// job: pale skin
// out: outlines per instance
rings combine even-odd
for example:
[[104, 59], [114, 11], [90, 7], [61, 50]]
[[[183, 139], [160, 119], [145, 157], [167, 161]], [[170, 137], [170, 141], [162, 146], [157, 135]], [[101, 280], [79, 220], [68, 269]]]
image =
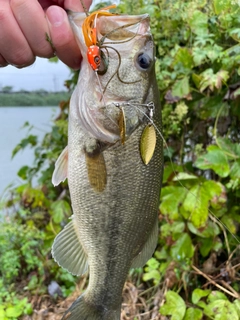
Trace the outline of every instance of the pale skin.
[[[65, 64], [74, 69], [79, 69], [81, 61], [81, 54], [75, 39], [68, 20], [66, 10], [82, 12], [83, 10], [80, 0], [0, 0], [0, 67], [4, 67], [10, 64], [20, 68], [31, 65], [35, 61], [36, 57], [50, 58], [56, 54]], [[87, 10], [93, 0], [84, 0]], [[46, 39], [47, 34], [51, 40], [52, 45]]]

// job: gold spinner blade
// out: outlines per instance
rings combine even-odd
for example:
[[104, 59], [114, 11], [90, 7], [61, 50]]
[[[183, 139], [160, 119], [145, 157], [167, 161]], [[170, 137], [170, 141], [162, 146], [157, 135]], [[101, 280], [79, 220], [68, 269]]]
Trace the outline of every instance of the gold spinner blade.
[[149, 163], [153, 156], [155, 150], [156, 144], [156, 132], [154, 126], [150, 124], [148, 124], [144, 129], [142, 135], [141, 134], [140, 147], [140, 151], [141, 157], [145, 165], [146, 164], [147, 165]]

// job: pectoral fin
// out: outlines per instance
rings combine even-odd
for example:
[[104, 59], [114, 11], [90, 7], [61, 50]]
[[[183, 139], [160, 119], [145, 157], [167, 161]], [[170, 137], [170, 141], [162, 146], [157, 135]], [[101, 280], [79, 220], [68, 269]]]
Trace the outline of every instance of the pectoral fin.
[[68, 147], [67, 145], [60, 155], [55, 164], [55, 169], [53, 173], [52, 180], [53, 185], [56, 186], [60, 184], [62, 182], [67, 178], [68, 170]]
[[56, 262], [63, 268], [74, 275], [80, 275], [86, 272], [88, 267], [87, 256], [84, 250], [80, 241], [79, 233], [77, 224], [73, 215], [72, 221], [67, 224], [64, 228], [57, 236], [54, 241], [52, 248], [52, 255]]
[[131, 268], [136, 268], [143, 267], [146, 263], [152, 256], [156, 248], [157, 243], [158, 239], [158, 218], [149, 237], [142, 250], [134, 259], [132, 263]]

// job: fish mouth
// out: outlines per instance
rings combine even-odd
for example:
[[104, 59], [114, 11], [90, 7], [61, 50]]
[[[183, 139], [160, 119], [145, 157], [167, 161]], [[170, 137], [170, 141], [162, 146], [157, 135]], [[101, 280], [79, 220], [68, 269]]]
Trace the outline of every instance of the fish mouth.
[[149, 22], [150, 24], [150, 18], [148, 14], [143, 14], [141, 15], [114, 15], [110, 17], [108, 16], [103, 16], [99, 17], [97, 21], [97, 25], [98, 35], [101, 42], [104, 43], [106, 38], [108, 40], [121, 43], [124, 43], [135, 36], [138, 35], [144, 36], [150, 33]]
[[[97, 17], [96, 21], [97, 37], [99, 40], [99, 46], [105, 45], [112, 42], [116, 43], [117, 41], [121, 46], [121, 43], [125, 43], [132, 39], [133, 37], [138, 36], [145, 36], [151, 34], [150, 29], [150, 18], [148, 14], [136, 15], [119, 15], [115, 15], [107, 16], [101, 16]], [[83, 36], [82, 31], [82, 26], [86, 17], [86, 14], [82, 12], [78, 12], [68, 11], [68, 17], [77, 41], [81, 49], [81, 53], [86, 53], [87, 47], [84, 41], [79, 41]]]

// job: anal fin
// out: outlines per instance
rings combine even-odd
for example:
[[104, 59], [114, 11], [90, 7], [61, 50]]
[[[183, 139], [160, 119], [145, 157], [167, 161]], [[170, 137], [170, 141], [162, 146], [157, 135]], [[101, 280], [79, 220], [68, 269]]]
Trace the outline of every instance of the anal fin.
[[87, 259], [87, 255], [84, 250], [80, 241], [79, 233], [77, 225], [73, 215], [72, 221], [67, 224], [64, 228], [57, 236], [54, 241], [52, 248], [52, 255], [55, 260], [58, 264], [69, 272], [74, 275], [80, 275], [86, 272], [88, 267]]
[[156, 248], [157, 243], [158, 239], [158, 231], [159, 233], [158, 224], [158, 218], [156, 222], [157, 223], [155, 223], [151, 233], [141, 252], [135, 257], [132, 263], [131, 268], [138, 268], [143, 267], [146, 263], [152, 256]]

